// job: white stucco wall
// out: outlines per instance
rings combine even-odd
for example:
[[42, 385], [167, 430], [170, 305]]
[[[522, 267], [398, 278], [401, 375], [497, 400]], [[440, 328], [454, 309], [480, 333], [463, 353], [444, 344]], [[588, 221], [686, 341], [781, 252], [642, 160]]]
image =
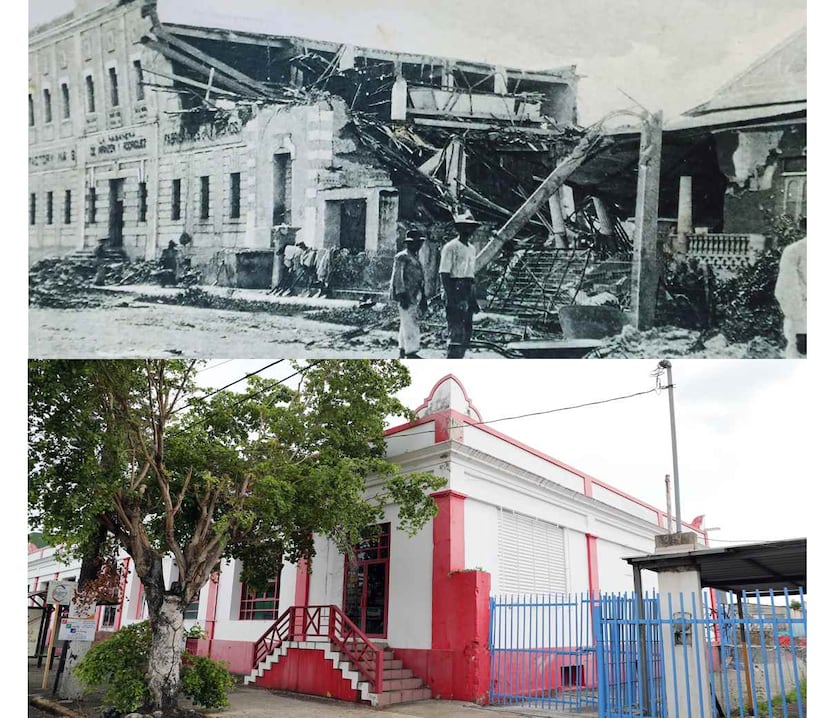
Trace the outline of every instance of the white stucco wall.
[[[601, 591], [606, 592], [623, 592], [632, 593], [634, 589], [633, 578], [633, 569], [624, 559], [631, 556], [640, 555], [653, 552], [653, 541], [650, 550], [642, 550], [642, 542], [636, 542], [639, 546], [624, 545], [599, 538], [597, 542], [598, 561]], [[648, 591], [656, 588], [655, 575], [650, 572], [642, 572], [643, 590]]]
[[584, 481], [582, 477], [561, 467], [550, 461], [514, 444], [475, 427], [464, 427], [463, 443], [471, 448], [483, 451], [521, 468], [540, 475], [570, 489], [582, 493], [584, 486]]
[[434, 435], [435, 421], [428, 421], [413, 427], [397, 432], [386, 437], [387, 455], [393, 457], [401, 455], [434, 445]]
[[593, 497], [594, 498], [650, 522], [657, 523], [658, 519], [658, 512], [655, 510], [606, 488], [602, 486], [594, 484], [592, 489]]
[[480, 568], [491, 574], [491, 582], [493, 593], [498, 583], [498, 509], [494, 506], [472, 498], [467, 498], [464, 503], [465, 563], [465, 568]]

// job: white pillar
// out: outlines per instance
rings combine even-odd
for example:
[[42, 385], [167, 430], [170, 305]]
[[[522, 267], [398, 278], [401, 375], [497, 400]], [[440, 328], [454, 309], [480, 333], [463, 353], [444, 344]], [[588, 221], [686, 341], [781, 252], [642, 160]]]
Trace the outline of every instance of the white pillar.
[[569, 244], [566, 233], [566, 226], [562, 208], [561, 197], [561, 189], [550, 197], [548, 203], [551, 215], [552, 224], [555, 246], [557, 248], [567, 248]]
[[688, 248], [688, 235], [693, 233], [692, 192], [692, 176], [680, 176], [677, 224], [677, 234], [676, 243], [674, 249], [676, 254], [687, 254]]
[[391, 120], [406, 120], [407, 93], [407, 82], [402, 76], [398, 76], [393, 85], [391, 95]]
[[[706, 633], [704, 625], [693, 621], [705, 618], [705, 613], [699, 571], [689, 565], [688, 568], [660, 572], [658, 576], [659, 606], [662, 619], [661, 636], [663, 648], [664, 678], [666, 697], [666, 718], [709, 718], [712, 714]], [[690, 622], [682, 626], [682, 618]]]

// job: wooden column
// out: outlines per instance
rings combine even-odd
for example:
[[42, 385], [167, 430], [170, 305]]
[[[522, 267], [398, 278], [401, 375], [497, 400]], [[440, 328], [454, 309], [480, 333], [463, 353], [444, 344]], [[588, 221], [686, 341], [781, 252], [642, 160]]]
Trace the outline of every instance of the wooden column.
[[644, 117], [641, 137], [638, 173], [631, 287], [631, 306], [632, 322], [640, 331], [652, 328], [655, 316], [656, 296], [660, 267], [657, 243], [657, 224], [662, 136], [662, 112]]

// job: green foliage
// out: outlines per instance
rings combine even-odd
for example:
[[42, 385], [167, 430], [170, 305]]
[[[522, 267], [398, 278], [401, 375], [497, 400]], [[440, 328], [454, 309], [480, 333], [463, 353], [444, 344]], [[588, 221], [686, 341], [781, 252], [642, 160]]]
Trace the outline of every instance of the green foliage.
[[[104, 687], [103, 700], [123, 713], [135, 711], [148, 703], [150, 698], [146, 680], [152, 639], [149, 622], [145, 621], [122, 628], [103, 641], [93, 646], [75, 667], [74, 672], [87, 691], [99, 687]], [[218, 662], [206, 657], [192, 655], [185, 652], [181, 669], [181, 691], [195, 703], [206, 708], [216, 708], [228, 705], [228, 692], [236, 685], [224, 662]]]
[[124, 627], [90, 649], [74, 669], [74, 673], [87, 690], [102, 686], [105, 688], [104, 701], [124, 713], [132, 712], [146, 704], [149, 695], [145, 679], [151, 642], [151, 635], [149, 623], [145, 621]]
[[[110, 533], [109, 556], [120, 546], [133, 558], [136, 571], [143, 584], [151, 618], [158, 615], [166, 593], [176, 592], [183, 607], [193, 600], [223, 557], [242, 560], [242, 578], [256, 588], [265, 586], [284, 562], [314, 555], [313, 535], [329, 536], [343, 553], [360, 540], [366, 528], [383, 520], [387, 504], [397, 504], [400, 528], [415, 534], [437, 510], [429, 494], [446, 483], [430, 473], [405, 474], [385, 458], [384, 429], [387, 416], [411, 416], [395, 395], [411, 381], [407, 368], [398, 361], [322, 361], [294, 365], [302, 378], [291, 385], [253, 376], [242, 392], [209, 392], [194, 385], [197, 362], [147, 360], [143, 361], [30, 361], [29, 430], [30, 447], [29, 500], [30, 519], [48, 538], [74, 548], [83, 555], [103, 529]], [[180, 573], [176, 588], [163, 584], [162, 559], [173, 554]], [[153, 683], [153, 707], [160, 707], [170, 696]]]
[[196, 623], [189, 629], [185, 631], [186, 638], [197, 639], [206, 639], [207, 635], [204, 629], [200, 624]]
[[797, 600], [793, 600], [791, 601], [790, 601], [789, 605], [791, 609], [797, 611], [801, 610], [802, 606], [801, 602]]
[[209, 709], [228, 706], [228, 692], [234, 688], [235, 680], [227, 669], [225, 662], [221, 661], [215, 661], [207, 657], [192, 655], [185, 652], [182, 664], [181, 680], [182, 692], [196, 704]]

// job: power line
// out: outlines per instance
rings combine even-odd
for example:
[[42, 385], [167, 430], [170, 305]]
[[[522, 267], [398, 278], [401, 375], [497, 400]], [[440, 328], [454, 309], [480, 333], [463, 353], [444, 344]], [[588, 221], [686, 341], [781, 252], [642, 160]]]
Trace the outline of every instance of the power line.
[[[292, 374], [277, 381], [277, 385], [281, 384], [298, 375], [303, 374], [315, 366], [323, 362], [325, 360], [317, 360], [306, 365]], [[237, 401], [232, 403], [229, 408], [233, 408], [272, 389], [272, 385], [268, 385], [253, 393], [242, 397]], [[195, 421], [186, 427], [170, 433], [167, 438], [179, 435], [207, 421], [207, 417]], [[269, 367], [265, 367], [257, 371], [262, 371]], [[252, 372], [249, 376], [259, 372]]]
[[216, 389], [202, 396], [198, 397], [189, 403], [172, 411], [171, 414], [181, 411], [191, 406], [197, 401], [202, 401], [234, 385], [239, 383], [272, 367], [284, 361], [284, 358], [273, 362], [255, 371], [249, 373], [240, 378], [233, 381], [218, 389]]
[[[543, 415], [555, 413], [609, 403], [632, 398], [658, 392], [658, 388], [653, 388], [648, 390], [601, 400], [551, 409], [504, 417], [491, 420], [465, 423], [457, 428], [472, 427], [493, 424], [498, 422]], [[405, 434], [406, 437], [414, 436], [420, 434], [433, 433], [433, 430], [425, 430]], [[395, 434], [384, 438], [394, 438], [401, 435]]]

